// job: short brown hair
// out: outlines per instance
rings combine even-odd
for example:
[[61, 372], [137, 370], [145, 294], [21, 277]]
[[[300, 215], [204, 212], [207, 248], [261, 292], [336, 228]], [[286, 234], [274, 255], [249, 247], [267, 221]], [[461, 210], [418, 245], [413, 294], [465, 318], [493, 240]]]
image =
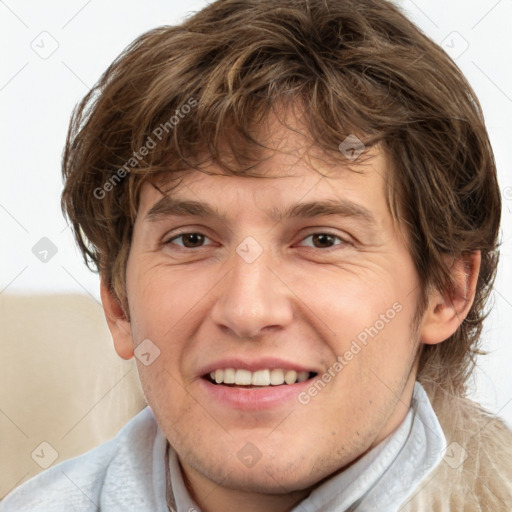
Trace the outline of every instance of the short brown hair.
[[[478, 100], [462, 73], [438, 45], [431, 41], [389, 1], [376, 0], [218, 0], [177, 26], [165, 26], [149, 31], [134, 41], [109, 67], [73, 113], [63, 158], [64, 189], [61, 203], [73, 226], [75, 235], [87, 265], [99, 271], [127, 312], [125, 271], [141, 184], [155, 175], [172, 177], [178, 170], [202, 168], [196, 155], [203, 154], [230, 174], [248, 175], [259, 146], [251, 128], [270, 113], [278, 102], [290, 105], [301, 103], [312, 143], [334, 156], [341, 141], [350, 134], [357, 134], [367, 145], [380, 144], [390, 162], [389, 203], [393, 213], [409, 226], [411, 251], [423, 288], [423, 306], [428, 286], [449, 287], [450, 275], [442, 254], [458, 256], [480, 249], [482, 260], [474, 304], [458, 331], [442, 344], [423, 347], [418, 378], [442, 382], [461, 394], [473, 366], [479, 343], [486, 303], [494, 280], [498, 258], [497, 243], [501, 206], [494, 159]], [[230, 166], [220, 144], [226, 139], [237, 166]], [[149, 139], [159, 144], [142, 155], [141, 147], [149, 147]], [[187, 103], [194, 111], [183, 115]], [[229, 130], [237, 139], [224, 137]]]

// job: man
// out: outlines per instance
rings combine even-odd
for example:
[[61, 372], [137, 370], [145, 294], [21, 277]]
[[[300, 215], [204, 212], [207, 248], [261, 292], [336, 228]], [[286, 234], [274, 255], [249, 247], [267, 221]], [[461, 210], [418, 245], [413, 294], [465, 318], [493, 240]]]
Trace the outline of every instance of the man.
[[63, 203], [86, 261], [100, 271], [102, 302], [118, 355], [126, 359], [135, 356], [148, 407], [127, 424], [115, 439], [80, 457], [61, 463], [18, 488], [3, 502], [3, 510], [130, 510], [227, 511], [509, 510], [512, 502], [511, 434], [499, 419], [492, 418], [464, 397], [496, 269], [500, 200], [493, 157], [478, 101], [454, 63], [389, 3], [375, 0], [311, 1], [217, 1], [176, 27], [161, 27], [141, 36], [110, 67], [74, 113], [65, 150]]

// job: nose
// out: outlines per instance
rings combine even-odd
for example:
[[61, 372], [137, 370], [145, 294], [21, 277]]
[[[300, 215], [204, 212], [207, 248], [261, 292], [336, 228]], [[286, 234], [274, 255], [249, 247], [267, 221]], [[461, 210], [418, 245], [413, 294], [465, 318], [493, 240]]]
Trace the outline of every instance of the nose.
[[221, 330], [226, 331], [239, 338], [253, 338], [270, 331], [285, 327], [291, 323], [293, 315], [293, 310], [290, 291], [286, 284], [279, 277], [279, 266], [274, 264], [264, 254], [250, 264], [237, 254], [232, 257], [233, 265], [232, 270], [227, 273], [217, 287], [217, 299], [212, 309], [212, 319]]

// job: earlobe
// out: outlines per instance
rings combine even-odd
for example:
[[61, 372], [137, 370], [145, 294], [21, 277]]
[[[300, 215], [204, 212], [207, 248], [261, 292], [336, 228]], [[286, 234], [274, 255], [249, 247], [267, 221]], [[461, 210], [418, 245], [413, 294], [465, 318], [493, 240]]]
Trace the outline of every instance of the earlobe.
[[100, 280], [100, 294], [105, 316], [108, 326], [113, 338], [115, 350], [120, 357], [124, 359], [130, 359], [134, 356], [133, 342], [130, 322], [125, 313], [121, 305], [103, 279]]
[[429, 298], [429, 303], [424, 315], [421, 330], [421, 342], [430, 345], [440, 343], [454, 334], [466, 317], [473, 303], [480, 269], [481, 257], [480, 251], [474, 251], [454, 260], [451, 267], [452, 271], [453, 286], [448, 290], [433, 292]]

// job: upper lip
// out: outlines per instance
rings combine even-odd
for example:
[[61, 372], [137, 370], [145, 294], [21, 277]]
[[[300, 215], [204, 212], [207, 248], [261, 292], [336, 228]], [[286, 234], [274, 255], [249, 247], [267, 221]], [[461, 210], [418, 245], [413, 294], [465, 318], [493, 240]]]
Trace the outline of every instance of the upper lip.
[[240, 369], [244, 369], [253, 372], [265, 369], [273, 369], [294, 370], [298, 372], [305, 371], [319, 373], [318, 369], [298, 363], [274, 357], [265, 357], [256, 359], [227, 358], [215, 361], [204, 366], [199, 369], [199, 376], [205, 376], [218, 369], [225, 369], [229, 368]]

